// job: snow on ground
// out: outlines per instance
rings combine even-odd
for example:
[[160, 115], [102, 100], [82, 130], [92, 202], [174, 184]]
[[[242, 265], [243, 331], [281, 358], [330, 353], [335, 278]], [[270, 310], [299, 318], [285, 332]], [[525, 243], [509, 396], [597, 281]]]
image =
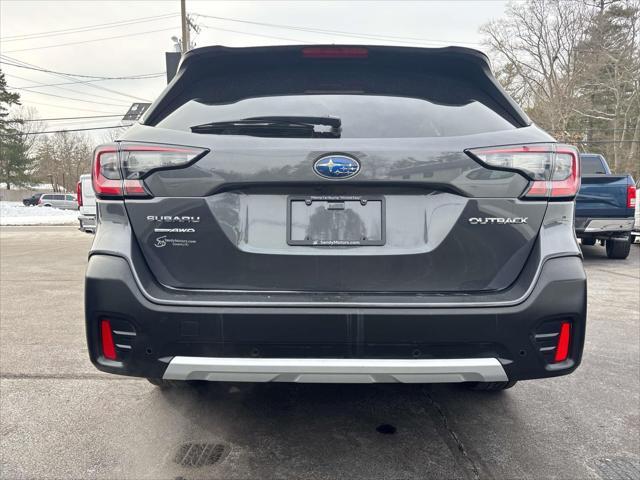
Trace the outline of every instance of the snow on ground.
[[16, 202], [0, 201], [0, 226], [29, 225], [70, 225], [78, 223], [78, 210], [62, 210], [50, 207], [29, 206], [25, 206], [20, 202]]

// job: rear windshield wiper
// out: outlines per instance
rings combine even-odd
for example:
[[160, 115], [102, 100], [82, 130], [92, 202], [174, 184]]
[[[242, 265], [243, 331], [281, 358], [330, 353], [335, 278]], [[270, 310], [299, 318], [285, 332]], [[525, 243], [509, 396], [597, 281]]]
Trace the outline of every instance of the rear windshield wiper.
[[263, 117], [254, 117], [233, 121], [213, 122], [190, 127], [193, 133], [228, 135], [243, 135], [263, 137], [319, 138], [341, 138], [341, 119], [332, 117], [290, 116], [265, 116]]

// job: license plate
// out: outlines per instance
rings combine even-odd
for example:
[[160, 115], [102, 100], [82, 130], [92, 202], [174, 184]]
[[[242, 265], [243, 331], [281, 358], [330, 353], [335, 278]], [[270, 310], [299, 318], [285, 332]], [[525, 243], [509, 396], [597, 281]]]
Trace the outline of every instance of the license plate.
[[374, 246], [385, 245], [385, 212], [384, 197], [378, 196], [290, 196], [288, 200], [287, 231], [287, 241], [289, 245], [326, 246]]

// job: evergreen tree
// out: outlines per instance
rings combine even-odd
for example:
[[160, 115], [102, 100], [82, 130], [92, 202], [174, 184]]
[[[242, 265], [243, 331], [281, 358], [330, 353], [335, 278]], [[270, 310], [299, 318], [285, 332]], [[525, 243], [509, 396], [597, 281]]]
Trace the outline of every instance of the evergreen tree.
[[581, 83], [582, 87], [581, 92], [587, 106], [582, 114], [588, 122], [585, 143], [590, 150], [605, 154], [614, 172], [630, 172], [636, 175], [640, 172], [640, 163], [637, 156], [640, 127], [640, 48], [638, 42], [640, 38], [640, 12], [638, 6], [628, 2], [612, 1], [598, 9], [588, 30], [586, 40], [580, 47], [579, 59], [585, 66]]
[[19, 94], [8, 91], [4, 73], [0, 70], [0, 181], [6, 185], [7, 190], [13, 186], [22, 185], [29, 181], [30, 171], [33, 165], [33, 160], [29, 155], [29, 143], [19, 129], [23, 124], [22, 119], [9, 119], [9, 108], [13, 105], [20, 105], [20, 99]]

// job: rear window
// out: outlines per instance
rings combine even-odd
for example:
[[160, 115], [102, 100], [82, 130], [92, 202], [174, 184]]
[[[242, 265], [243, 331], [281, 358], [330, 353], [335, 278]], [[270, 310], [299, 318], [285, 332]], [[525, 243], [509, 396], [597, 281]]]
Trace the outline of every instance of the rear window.
[[530, 121], [498, 85], [480, 54], [462, 49], [427, 49], [371, 46], [365, 58], [306, 58], [299, 47], [211, 48], [189, 53], [174, 80], [146, 113], [142, 124], [182, 130], [198, 124], [242, 119], [258, 116], [335, 116], [342, 120], [344, 138], [448, 136], [463, 135], [510, 129], [529, 125]]
[[307, 116], [340, 118], [342, 122], [342, 138], [446, 137], [513, 129], [515, 126], [483, 103], [471, 99], [465, 104], [448, 105], [435, 103], [425, 99], [379, 95], [339, 95], [309, 94], [251, 98], [225, 104], [208, 104], [201, 100], [191, 100], [176, 109], [156, 125], [161, 128], [190, 131], [190, 127], [211, 122], [230, 121], [263, 116]]
[[601, 159], [599, 156], [580, 156], [581, 164], [581, 174], [583, 175], [606, 174], [606, 172]]

